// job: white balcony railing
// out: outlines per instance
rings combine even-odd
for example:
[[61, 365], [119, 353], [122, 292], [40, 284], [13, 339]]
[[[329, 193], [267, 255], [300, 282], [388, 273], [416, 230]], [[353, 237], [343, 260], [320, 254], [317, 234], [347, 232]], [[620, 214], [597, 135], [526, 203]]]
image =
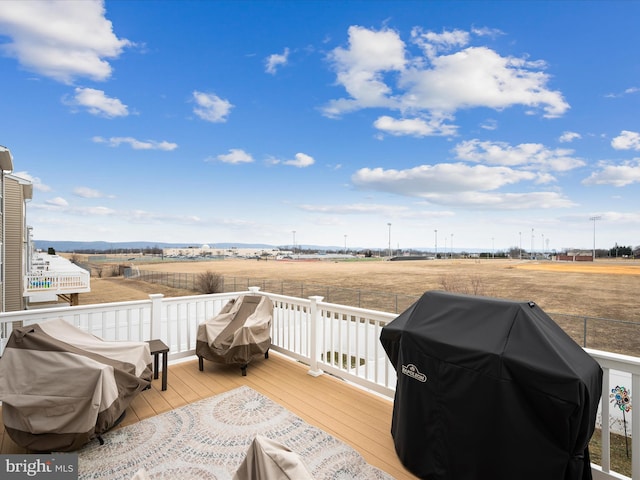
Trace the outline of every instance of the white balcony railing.
[[62, 295], [76, 293], [84, 293], [90, 291], [90, 272], [76, 265], [65, 258], [54, 254], [50, 254], [41, 252], [33, 253], [30, 264], [29, 272], [24, 276], [23, 283], [23, 296], [35, 298], [43, 294], [52, 295]]
[[[394, 314], [323, 302], [322, 297], [298, 298], [262, 292], [274, 301], [274, 314], [272, 326], [272, 349], [309, 365], [310, 375], [319, 375], [323, 372], [331, 373], [359, 386], [393, 399], [396, 381], [395, 370], [388, 360], [379, 340], [381, 328], [397, 316]], [[16, 312], [0, 313], [0, 355], [15, 323], [25, 325], [36, 323], [55, 318], [62, 318], [74, 325], [106, 340], [147, 340], [159, 337], [170, 347], [170, 360], [195, 355], [197, 325], [219, 312], [228, 300], [246, 292], [230, 293], [167, 298], [160, 294], [154, 294], [147, 300], [81, 306], [50, 308]], [[640, 358], [587, 349], [588, 353], [599, 362], [604, 371], [603, 394], [599, 418], [608, 420], [613, 414], [609, 405], [610, 385], [622, 377], [631, 381], [631, 392], [640, 392]], [[594, 480], [629, 478], [610, 470], [610, 421], [601, 421], [602, 465], [592, 465]], [[640, 479], [640, 442], [632, 442], [632, 478]], [[630, 414], [626, 420], [631, 424], [631, 438], [640, 438], [640, 422], [633, 422]], [[250, 292], [257, 293], [258, 287], [250, 287]]]
[[84, 293], [90, 291], [90, 278], [89, 273], [85, 271], [71, 272], [63, 272], [47, 271], [45, 272], [29, 273], [24, 276], [24, 281], [23, 290], [25, 296], [36, 294], [45, 293], [65, 294], [66, 293]]

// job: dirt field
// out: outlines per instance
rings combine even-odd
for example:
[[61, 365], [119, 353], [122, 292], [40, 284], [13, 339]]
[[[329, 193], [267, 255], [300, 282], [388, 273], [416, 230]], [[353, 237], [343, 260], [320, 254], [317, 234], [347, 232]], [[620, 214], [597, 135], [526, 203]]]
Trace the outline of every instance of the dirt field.
[[[238, 259], [206, 262], [168, 262], [156, 264], [139, 264], [140, 270], [187, 273], [198, 273], [208, 271], [227, 277], [240, 277], [258, 280], [297, 281], [351, 289], [357, 289], [416, 296], [433, 288], [519, 300], [533, 301], [549, 312], [607, 318], [640, 322], [640, 312], [638, 296], [640, 292], [640, 262], [631, 260], [606, 263], [525, 262], [512, 260], [392, 261], [263, 261]], [[193, 294], [189, 292], [117, 278], [92, 279], [92, 293], [80, 295], [82, 304], [146, 298], [149, 293], [163, 293], [169, 296]]]

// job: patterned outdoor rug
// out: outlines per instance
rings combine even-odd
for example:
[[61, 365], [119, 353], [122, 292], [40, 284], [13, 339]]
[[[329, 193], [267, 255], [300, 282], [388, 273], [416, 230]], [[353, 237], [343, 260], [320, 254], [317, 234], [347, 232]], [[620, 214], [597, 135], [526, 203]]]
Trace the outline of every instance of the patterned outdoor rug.
[[323, 431], [306, 423], [283, 407], [250, 388], [243, 386], [222, 394], [194, 403], [104, 434], [104, 446], [94, 441], [79, 451], [79, 479], [129, 480], [139, 469], [144, 468], [152, 479], [188, 480], [198, 479], [230, 479], [242, 462], [253, 439], [258, 433], [287, 446], [303, 458], [315, 479], [391, 479], [392, 477], [367, 463], [354, 449]]

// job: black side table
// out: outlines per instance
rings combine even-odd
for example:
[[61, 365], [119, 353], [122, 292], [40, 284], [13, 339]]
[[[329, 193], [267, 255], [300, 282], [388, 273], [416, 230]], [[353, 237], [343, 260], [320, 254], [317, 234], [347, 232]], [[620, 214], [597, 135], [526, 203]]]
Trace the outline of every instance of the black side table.
[[159, 354], [162, 354], [162, 391], [167, 390], [167, 381], [168, 361], [168, 357], [169, 347], [159, 339], [156, 339], [147, 341], [149, 345], [150, 351], [154, 358], [154, 362], [153, 371], [154, 379], [158, 379], [159, 361]]

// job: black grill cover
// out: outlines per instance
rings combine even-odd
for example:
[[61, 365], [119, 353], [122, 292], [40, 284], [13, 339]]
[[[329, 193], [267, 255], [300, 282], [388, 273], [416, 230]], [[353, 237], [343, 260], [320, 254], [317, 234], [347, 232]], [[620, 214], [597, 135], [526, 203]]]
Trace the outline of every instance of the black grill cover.
[[514, 480], [583, 480], [592, 478], [587, 445], [594, 431], [596, 415], [602, 387], [602, 371], [598, 364], [546, 314], [532, 302], [516, 302], [497, 299], [430, 291], [381, 330], [380, 340], [397, 373], [397, 381], [391, 430], [398, 456], [407, 469], [421, 478], [433, 480]]

